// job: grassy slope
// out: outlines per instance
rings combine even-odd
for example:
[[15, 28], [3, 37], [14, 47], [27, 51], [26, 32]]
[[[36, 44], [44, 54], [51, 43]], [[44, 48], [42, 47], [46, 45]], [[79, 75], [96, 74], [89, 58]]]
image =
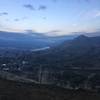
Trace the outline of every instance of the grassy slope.
[[41, 85], [43, 86], [33, 84], [29, 84], [17, 82], [9, 81], [1, 79], [0, 80], [0, 100], [100, 100], [100, 95], [95, 93], [95, 92], [86, 91], [80, 90], [75, 91], [73, 90], [68, 90], [64, 89], [51, 86], [47, 86], [43, 85], [45, 86]]

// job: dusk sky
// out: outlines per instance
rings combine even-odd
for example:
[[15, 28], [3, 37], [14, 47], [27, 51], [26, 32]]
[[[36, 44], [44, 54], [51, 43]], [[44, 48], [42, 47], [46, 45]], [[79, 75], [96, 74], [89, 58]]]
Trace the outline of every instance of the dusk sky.
[[63, 35], [72, 34], [72, 32], [87, 32], [100, 31], [100, 0], [0, 0], [0, 31], [5, 31], [18, 32], [22, 32], [26, 30], [31, 30], [34, 32], [38, 32], [43, 33], [47, 35]]

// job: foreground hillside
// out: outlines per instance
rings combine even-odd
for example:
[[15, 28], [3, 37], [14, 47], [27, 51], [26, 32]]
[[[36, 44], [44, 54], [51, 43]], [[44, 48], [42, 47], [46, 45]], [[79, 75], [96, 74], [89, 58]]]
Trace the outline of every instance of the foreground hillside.
[[41, 85], [43, 86], [32, 84], [24, 83], [9, 81], [1, 79], [0, 80], [0, 100], [100, 100], [100, 96], [99, 93], [93, 92], [94, 91], [90, 92], [92, 91], [79, 90], [75, 91], [76, 90], [66, 90], [61, 88], [50, 86], [45, 86]]

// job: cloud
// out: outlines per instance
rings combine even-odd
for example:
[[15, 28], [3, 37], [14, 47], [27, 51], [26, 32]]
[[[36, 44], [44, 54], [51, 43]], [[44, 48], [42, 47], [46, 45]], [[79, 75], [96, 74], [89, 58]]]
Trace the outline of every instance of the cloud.
[[61, 30], [52, 30], [47, 33], [54, 33], [61, 32]]
[[9, 14], [6, 12], [2, 12], [1, 11], [0, 16], [7, 15]]
[[26, 29], [28, 30], [24, 30], [24, 33], [29, 35], [37, 37], [36, 36], [39, 38], [40, 37], [44, 37], [45, 35], [45, 34], [37, 32], [36, 30]]
[[45, 20], [48, 18], [44, 16], [44, 17], [41, 18]]
[[81, 12], [79, 16], [84, 18], [87, 19], [93, 19], [99, 17], [100, 17], [100, 10], [93, 10], [89, 11], [86, 11], [82, 13]]
[[22, 20], [28, 19], [28, 17], [22, 17]]
[[14, 21], [18, 22], [19, 21], [27, 19], [27, 17], [23, 17], [21, 18], [15, 18]]
[[16, 19], [13, 20], [16, 21], [16, 22], [20, 20], [16, 18]]
[[[95, 1], [96, 0], [76, 0], [76, 2], [81, 3], [83, 3], [84, 2], [89, 4]], [[73, 1], [74, 0], [72, 0], [72, 1]]]
[[0, 22], [0, 28], [3, 27], [3, 26]]
[[30, 4], [25, 4], [24, 7], [30, 10], [46, 10], [48, 8], [44, 5], [39, 5], [38, 8], [36, 8], [32, 5]]
[[34, 10], [36, 9], [32, 6], [34, 5], [29, 4], [25, 4], [24, 7], [30, 10]]
[[100, 36], [100, 29], [98, 30], [96, 30], [92, 32], [88, 32], [84, 34], [91, 37]]
[[91, 2], [91, 0], [84, 0], [87, 2]]
[[61, 35], [61, 32], [63, 31], [59, 30], [53, 30], [46, 32], [46, 35], [51, 36]]
[[92, 3], [90, 2], [94, 1], [96, 0], [84, 0], [88, 3]]
[[100, 11], [98, 11], [95, 15], [95, 17], [100, 17]]
[[46, 10], [48, 8], [44, 5], [40, 5], [38, 9], [41, 10]]
[[36, 32], [30, 29], [26, 29], [28, 30], [24, 30], [25, 32], [29, 34], [29, 33], [32, 34], [34, 32]]
[[55, 3], [59, 0], [51, 0]]
[[93, 10], [95, 11], [89, 11], [91, 12], [87, 13], [87, 16], [91, 18], [95, 18], [100, 17], [100, 10]]

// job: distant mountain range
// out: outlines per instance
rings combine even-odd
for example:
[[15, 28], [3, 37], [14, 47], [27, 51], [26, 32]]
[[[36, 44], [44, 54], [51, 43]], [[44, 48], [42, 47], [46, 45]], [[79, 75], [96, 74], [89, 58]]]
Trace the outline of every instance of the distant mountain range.
[[[43, 66], [46, 64], [49, 66], [61, 67], [61, 66], [66, 68], [69, 67], [85, 67], [89, 66], [90, 67], [94, 67], [98, 68], [100, 65], [100, 36], [93, 37], [89, 37], [85, 35], [75, 36], [65, 36], [53, 37], [49, 37], [42, 35], [39, 32], [38, 34], [36, 33], [27, 34], [23, 33], [14, 33], [4, 32], [0, 32], [0, 47], [1, 53], [0, 53], [2, 56], [5, 55], [5, 52], [2, 52], [6, 50], [6, 51], [9, 50], [9, 53], [6, 52], [7, 55], [10, 56], [15, 52], [15, 49], [24, 50], [30, 50], [29, 55], [31, 58], [32, 62], [34, 62], [39, 65], [39, 64]], [[17, 51], [16, 51], [17, 53], [19, 52]], [[10, 50], [12, 49], [13, 51]], [[29, 58], [28, 60], [30, 60]]]
[[65, 36], [51, 37], [46, 36], [41, 33], [21, 33], [7, 32], [0, 31], [0, 48], [7, 48], [12, 49], [10, 48], [15, 49], [27, 49], [25, 50], [35, 49], [42, 48], [50, 46], [54, 46], [59, 44], [66, 40], [72, 39], [76, 36]]
[[[100, 61], [99, 63], [100, 59], [100, 36], [96, 37], [89, 37], [82, 35], [80, 35], [80, 36], [72, 40], [66, 41], [65, 41], [61, 44], [60, 45], [50, 49], [47, 51], [46, 49], [46, 52], [40, 51], [42, 52], [38, 51], [37, 52], [37, 57], [33, 59], [37, 59], [37, 62], [41, 62], [39, 60], [41, 57], [42, 63], [42, 64], [45, 63], [43, 64], [47, 63], [51, 66], [64, 67], [79, 67], [83, 68], [81, 67], [88, 68], [88, 67], [95, 68], [93, 67], [98, 68], [100, 68]], [[33, 55], [35, 55], [34, 52]], [[39, 52], [41, 53], [38, 53]]]

